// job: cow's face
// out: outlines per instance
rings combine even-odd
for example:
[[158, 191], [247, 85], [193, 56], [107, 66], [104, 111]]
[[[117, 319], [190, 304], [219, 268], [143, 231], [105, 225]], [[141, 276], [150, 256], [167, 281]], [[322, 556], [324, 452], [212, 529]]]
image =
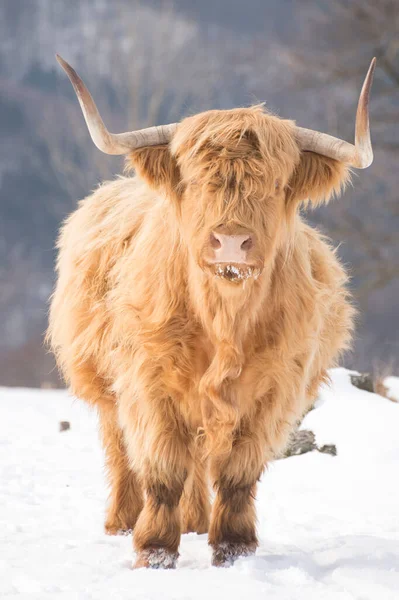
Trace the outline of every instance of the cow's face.
[[181, 231], [187, 244], [190, 255], [205, 273], [227, 283], [242, 284], [248, 280], [255, 280], [261, 275], [265, 265], [272, 257], [286, 223], [285, 190], [290, 177], [299, 159], [299, 152], [293, 136], [291, 123], [266, 115], [260, 107], [249, 109], [240, 109], [229, 111], [214, 111], [186, 119], [177, 133], [172, 146], [172, 151], [176, 157], [180, 170], [182, 189], [180, 204]]
[[128, 163], [132, 164], [151, 186], [164, 192], [176, 204], [182, 237], [186, 241], [190, 256], [205, 272], [224, 281], [239, 283], [259, 276], [278, 245], [281, 231], [293, 224], [292, 217], [299, 202], [308, 199], [317, 204], [341, 188], [348, 176], [347, 164], [357, 168], [365, 168], [371, 164], [373, 157], [370, 139], [368, 109], [369, 97], [376, 60], [372, 60], [360, 95], [356, 120], [356, 146], [316, 131], [296, 127], [293, 123], [265, 114], [261, 106], [227, 111], [209, 111], [173, 124], [118, 134], [111, 134], [106, 128], [91, 96], [83, 82], [69, 64], [57, 55], [58, 60], [70, 78], [78, 97], [93, 140], [102, 151], [109, 154], [129, 154]]
[[300, 152], [296, 141], [294, 123], [266, 114], [260, 106], [246, 109], [236, 109], [228, 111], [210, 111], [186, 119], [179, 125], [170, 145], [144, 148], [130, 154], [130, 162], [151, 186], [165, 194], [174, 207], [181, 234], [191, 261], [209, 277], [225, 286], [238, 288], [248, 281], [253, 282], [260, 278], [265, 267], [271, 263], [279, 246], [293, 242], [294, 218], [296, 208], [300, 202], [309, 199], [316, 204], [338, 190], [348, 174], [344, 164], [311, 152]]

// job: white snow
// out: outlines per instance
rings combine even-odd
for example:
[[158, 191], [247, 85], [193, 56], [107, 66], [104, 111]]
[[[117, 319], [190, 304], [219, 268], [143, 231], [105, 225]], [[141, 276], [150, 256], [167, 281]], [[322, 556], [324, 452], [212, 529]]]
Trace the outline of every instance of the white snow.
[[[332, 372], [333, 387], [322, 389], [317, 406], [305, 419], [302, 427], [314, 430], [318, 444], [336, 443], [338, 453], [337, 458], [316, 452], [277, 461], [271, 465], [260, 483], [257, 502], [261, 545], [256, 556], [239, 559], [229, 570], [210, 567], [210, 553], [205, 535], [183, 535], [178, 566], [175, 571], [132, 570], [131, 537], [107, 537], [103, 532], [103, 519], [106, 497], [102, 454], [96, 430], [96, 417], [83, 404], [70, 398], [66, 392], [0, 388], [0, 595], [1, 599], [54, 600], [124, 599], [145, 600], [249, 599], [254, 600], [396, 600], [399, 596], [399, 404], [350, 386], [348, 371], [337, 369]], [[71, 421], [71, 430], [59, 433], [59, 421]], [[389, 378], [389, 389], [399, 391], [399, 379]]]

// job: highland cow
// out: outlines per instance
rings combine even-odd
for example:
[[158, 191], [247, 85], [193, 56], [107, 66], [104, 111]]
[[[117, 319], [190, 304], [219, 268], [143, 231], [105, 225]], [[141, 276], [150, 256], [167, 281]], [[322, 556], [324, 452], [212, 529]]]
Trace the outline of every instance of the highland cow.
[[[362, 90], [357, 113], [355, 146], [271, 115], [261, 106], [228, 110], [214, 110], [186, 118], [180, 123], [119, 134], [108, 132], [88, 91], [74, 70], [59, 57], [76, 91], [94, 143], [107, 154], [127, 154], [127, 164], [137, 174], [103, 184], [66, 220], [59, 239], [58, 280], [51, 303], [49, 337], [60, 367], [74, 394], [97, 408], [112, 492], [105, 527], [109, 535], [132, 529], [137, 556], [135, 567], [175, 567], [181, 532], [208, 532], [214, 565], [223, 566], [254, 552], [257, 546], [254, 500], [257, 482], [268, 463], [282, 451], [297, 421], [314, 401], [320, 384], [328, 380], [327, 372], [350, 342], [353, 318], [346, 273], [326, 239], [299, 216], [300, 205], [319, 205], [341, 191], [349, 179], [350, 167], [366, 168], [372, 161], [368, 114], [369, 95], [375, 63], [371, 65]], [[210, 508], [208, 480], [215, 490], [215, 501]]]

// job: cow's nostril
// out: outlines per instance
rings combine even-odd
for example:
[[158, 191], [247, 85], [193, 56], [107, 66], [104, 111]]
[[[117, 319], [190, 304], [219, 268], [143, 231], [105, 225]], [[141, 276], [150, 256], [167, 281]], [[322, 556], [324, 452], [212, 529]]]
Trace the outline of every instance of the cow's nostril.
[[212, 248], [215, 249], [220, 249], [222, 244], [221, 243], [219, 239], [212, 233], [211, 232], [210, 239], [210, 243]]
[[243, 241], [240, 247], [243, 250], [247, 251], [251, 249], [253, 245], [253, 242], [251, 237], [248, 237], [247, 239]]

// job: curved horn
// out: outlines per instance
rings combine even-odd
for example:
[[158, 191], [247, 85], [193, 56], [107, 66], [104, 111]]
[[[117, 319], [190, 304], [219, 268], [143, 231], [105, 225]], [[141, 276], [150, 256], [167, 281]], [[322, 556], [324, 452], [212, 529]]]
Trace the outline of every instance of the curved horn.
[[151, 127], [135, 131], [116, 134], [110, 133], [107, 129], [102, 119], [94, 101], [90, 93], [81, 79], [71, 66], [57, 54], [56, 56], [57, 60], [67, 74], [73, 86], [78, 99], [87, 125], [92, 139], [95, 144], [102, 152], [112, 155], [121, 155], [129, 153], [131, 151], [142, 147], [168, 143], [176, 130], [178, 124], [173, 124]]
[[376, 64], [376, 58], [372, 59], [371, 63], [362, 88], [359, 99], [356, 117], [355, 145], [349, 143], [335, 137], [315, 131], [298, 127], [296, 129], [297, 140], [302, 150], [310, 151], [347, 163], [355, 168], [364, 169], [371, 165], [373, 160], [373, 154], [370, 136], [369, 121], [369, 99], [372, 82]]

